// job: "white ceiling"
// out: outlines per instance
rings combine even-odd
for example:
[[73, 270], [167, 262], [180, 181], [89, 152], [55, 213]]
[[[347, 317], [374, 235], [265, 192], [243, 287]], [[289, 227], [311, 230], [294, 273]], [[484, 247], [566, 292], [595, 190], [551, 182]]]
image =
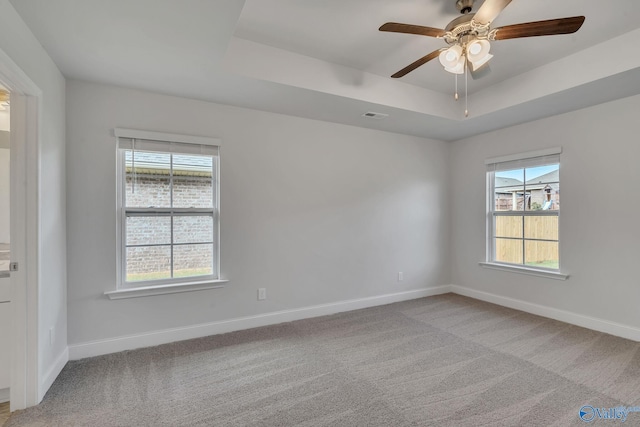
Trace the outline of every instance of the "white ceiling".
[[[579, 15], [587, 16], [584, 25], [577, 34], [492, 42], [491, 75], [469, 83], [469, 119], [464, 119], [462, 102], [452, 100], [454, 79], [434, 60], [399, 80], [387, 77], [410, 63], [445, 44], [442, 40], [413, 35], [378, 32], [378, 27], [388, 20], [441, 28], [458, 15], [453, 0], [180, 0], [11, 0], [12, 3], [66, 77], [154, 91], [167, 94], [433, 138], [451, 140], [615, 99], [640, 93], [640, 49], [635, 43], [640, 35], [640, 1], [634, 0], [514, 0], [494, 22], [494, 26]], [[364, 119], [361, 115], [368, 110], [389, 114], [385, 120]], [[476, 0], [475, 11], [483, 1]]]

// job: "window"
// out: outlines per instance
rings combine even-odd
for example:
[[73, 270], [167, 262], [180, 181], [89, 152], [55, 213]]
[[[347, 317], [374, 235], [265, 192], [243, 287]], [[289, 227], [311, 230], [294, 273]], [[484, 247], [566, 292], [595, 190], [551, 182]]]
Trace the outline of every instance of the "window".
[[119, 288], [124, 289], [173, 284], [181, 284], [217, 280], [219, 276], [219, 258], [218, 147], [215, 139], [116, 129], [118, 165], [119, 265]]
[[559, 154], [561, 149], [551, 149], [538, 152], [487, 160], [488, 200], [487, 228], [488, 232], [487, 253], [487, 262], [546, 271], [560, 272], [559, 243], [560, 183], [559, 171], [560, 163]]

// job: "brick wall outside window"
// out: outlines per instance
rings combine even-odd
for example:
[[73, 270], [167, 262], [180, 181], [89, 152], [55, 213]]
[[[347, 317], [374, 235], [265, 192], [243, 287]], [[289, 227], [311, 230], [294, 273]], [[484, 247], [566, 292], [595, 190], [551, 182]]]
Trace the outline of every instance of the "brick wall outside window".
[[[126, 180], [127, 204], [131, 207], [150, 207], [147, 202], [151, 200], [155, 207], [170, 207], [169, 177], [165, 175], [149, 175], [137, 174], [135, 181], [135, 190], [133, 191], [132, 178], [129, 173]], [[170, 243], [171, 235], [170, 217], [157, 217], [153, 218], [129, 217], [126, 225], [127, 245], [163, 244]], [[210, 177], [174, 176], [173, 183], [174, 207], [210, 207], [212, 198], [212, 181]], [[154, 272], [170, 272], [170, 246], [151, 246], [143, 247], [127, 248], [127, 274], [142, 274]], [[174, 218], [174, 243], [195, 243], [216, 241], [213, 237], [213, 222], [210, 216], [183, 216]], [[179, 276], [181, 270], [210, 270], [213, 248], [211, 244], [174, 245], [174, 272]]]

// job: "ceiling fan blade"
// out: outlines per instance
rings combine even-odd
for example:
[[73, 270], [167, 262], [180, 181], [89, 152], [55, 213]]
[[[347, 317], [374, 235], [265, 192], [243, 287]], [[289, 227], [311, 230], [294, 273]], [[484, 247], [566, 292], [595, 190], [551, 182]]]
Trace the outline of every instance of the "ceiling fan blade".
[[446, 31], [442, 29], [435, 28], [416, 25], [397, 23], [393, 22], [389, 22], [382, 25], [378, 30], [381, 31], [401, 33], [414, 34], [433, 37], [441, 37], [445, 35]]
[[432, 52], [419, 59], [391, 76], [393, 78], [399, 78], [404, 76], [419, 67], [432, 60], [433, 59], [438, 57], [442, 49], [437, 50]]
[[585, 16], [577, 16], [575, 17], [563, 18], [550, 20], [531, 22], [506, 26], [502, 27], [496, 29], [495, 39], [500, 40], [539, 36], [566, 34], [574, 33], [580, 28], [585, 20]]
[[485, 0], [481, 7], [478, 10], [473, 19], [476, 23], [485, 25], [489, 24], [501, 13], [504, 8], [510, 4], [512, 0]]

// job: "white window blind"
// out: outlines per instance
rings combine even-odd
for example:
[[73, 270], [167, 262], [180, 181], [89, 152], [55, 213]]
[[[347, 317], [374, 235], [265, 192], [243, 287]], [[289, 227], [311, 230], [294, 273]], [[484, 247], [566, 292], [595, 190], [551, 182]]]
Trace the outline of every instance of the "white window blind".
[[218, 156], [219, 147], [215, 145], [209, 145], [194, 143], [168, 142], [155, 140], [140, 139], [124, 137], [118, 137], [118, 144], [119, 148], [133, 150], [170, 153], [191, 154], [200, 154], [205, 155]]

